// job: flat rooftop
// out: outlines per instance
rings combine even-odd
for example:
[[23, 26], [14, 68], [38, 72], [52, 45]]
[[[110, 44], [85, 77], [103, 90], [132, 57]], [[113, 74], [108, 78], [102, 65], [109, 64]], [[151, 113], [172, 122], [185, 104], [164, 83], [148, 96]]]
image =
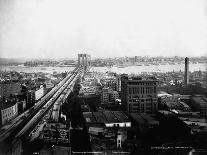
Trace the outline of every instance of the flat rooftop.
[[119, 111], [104, 111], [102, 112], [84, 112], [83, 115], [87, 123], [116, 123], [129, 122], [129, 119], [123, 112]]

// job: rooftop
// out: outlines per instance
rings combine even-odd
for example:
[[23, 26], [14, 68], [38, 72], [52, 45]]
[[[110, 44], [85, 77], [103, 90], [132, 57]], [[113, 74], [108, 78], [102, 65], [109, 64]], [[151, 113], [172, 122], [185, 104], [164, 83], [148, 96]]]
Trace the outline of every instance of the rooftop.
[[3, 101], [0, 105], [0, 110], [2, 110], [13, 106], [18, 102], [14, 101], [7, 101], [9, 102], [4, 102], [3, 104]]
[[129, 80], [130, 80], [133, 81], [131, 80], [142, 81], [157, 81], [157, 79], [153, 76], [129, 76], [126, 74], [122, 74], [122, 76], [121, 74], [122, 78]]
[[85, 119], [87, 123], [113, 123], [128, 122], [129, 120], [129, 119], [123, 112], [119, 111], [104, 111], [102, 112], [84, 112], [83, 114]]
[[195, 96], [197, 97], [192, 97], [192, 100], [196, 102], [198, 104], [203, 106], [207, 106], [207, 101], [201, 96]]
[[140, 116], [149, 123], [154, 122], [159, 122], [157, 120], [148, 114], [144, 113], [141, 113]]
[[130, 113], [130, 116], [137, 122], [141, 124], [145, 124], [146, 122], [139, 114], [135, 113]]

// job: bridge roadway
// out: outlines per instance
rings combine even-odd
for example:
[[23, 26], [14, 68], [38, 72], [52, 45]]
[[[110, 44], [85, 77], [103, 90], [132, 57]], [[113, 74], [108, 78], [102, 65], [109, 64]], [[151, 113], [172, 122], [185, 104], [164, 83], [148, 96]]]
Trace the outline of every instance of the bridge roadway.
[[[81, 74], [81, 70], [79, 69], [76, 71], [75, 71], [63, 85], [53, 96], [36, 114], [22, 129], [16, 136], [15, 138], [23, 138], [28, 135], [28, 134], [34, 127], [51, 108], [57, 102], [61, 103], [65, 102], [67, 93], [69, 96], [69, 92], [71, 92], [71, 90], [70, 88], [74, 86], [75, 82], [80, 74]], [[64, 91], [67, 90], [68, 92]]]
[[82, 68], [77, 67], [71, 72], [73, 73], [69, 74], [57, 85], [48, 93], [38, 102], [36, 103], [37, 104], [25, 112], [20, 116], [15, 119], [15, 123], [13, 120], [12, 122], [14, 123], [10, 125], [10, 127], [0, 134], [0, 142], [6, 141], [6, 143], [10, 142], [15, 138], [13, 137], [19, 138], [27, 133], [29, 129], [31, 129], [34, 125], [49, 109], [55, 102], [61, 94], [67, 87], [67, 86], [71, 86], [82, 72]]

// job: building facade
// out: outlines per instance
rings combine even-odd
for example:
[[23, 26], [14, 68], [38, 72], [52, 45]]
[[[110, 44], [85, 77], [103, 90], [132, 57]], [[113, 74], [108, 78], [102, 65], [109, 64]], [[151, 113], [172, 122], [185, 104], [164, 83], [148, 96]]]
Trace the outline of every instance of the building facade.
[[109, 88], [103, 88], [102, 90], [102, 94], [101, 99], [102, 103], [114, 103], [116, 99], [120, 98], [119, 97], [119, 93], [116, 91], [115, 91], [108, 87]]
[[40, 99], [40, 98], [44, 96], [45, 92], [45, 87], [44, 89], [43, 85], [41, 85], [40, 88], [35, 91], [35, 99], [36, 101]]
[[17, 103], [4, 103], [1, 108], [1, 122], [0, 126], [1, 126], [5, 125], [8, 121], [12, 119], [18, 115], [18, 107]]
[[30, 108], [35, 105], [35, 91], [33, 90], [29, 90], [26, 94], [26, 107], [27, 109]]
[[157, 95], [157, 80], [154, 78], [153, 77], [149, 78], [137, 77], [133, 77], [129, 78], [128, 75], [124, 74], [121, 78], [121, 95], [122, 105], [125, 111], [126, 110], [127, 112], [142, 113], [153, 113], [158, 110]]
[[109, 101], [109, 95], [110, 89], [108, 88], [103, 88], [102, 90], [102, 94], [101, 99], [102, 103], [108, 103]]

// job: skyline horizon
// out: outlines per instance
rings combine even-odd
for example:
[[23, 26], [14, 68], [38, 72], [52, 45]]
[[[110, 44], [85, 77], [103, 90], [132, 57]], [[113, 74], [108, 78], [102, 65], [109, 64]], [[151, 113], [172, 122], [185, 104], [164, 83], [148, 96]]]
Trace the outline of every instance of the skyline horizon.
[[88, 54], [92, 56], [92, 58], [101, 58], [105, 59], [110, 58], [116, 58], [131, 57], [136, 57], [134, 56], [143, 57], [187, 57], [191, 58], [195, 57], [193, 58], [200, 57], [207, 57], [207, 53], [206, 53], [202, 55], [195, 55], [197, 56], [190, 54], [183, 56], [185, 55], [175, 55], [177, 54], [173, 55], [174, 54], [170, 55], [169, 54], [167, 55], [148, 55], [150, 54], [143, 55], [145, 54], [141, 55], [126, 55], [128, 54], [121, 56], [99, 56], [91, 55], [90, 53], [84, 52], [80, 53], [82, 52], [77, 52], [75, 55], [74, 53], [72, 57], [65, 56], [63, 57], [49, 57], [51, 56], [45, 57], [38, 56], [34, 57], [7, 57], [3, 56], [3, 58], [0, 54], [0, 58], [7, 59], [66, 59], [64, 58], [76, 59], [78, 56], [78, 54]]
[[[187, 58], [185, 57], [192, 58], [207, 58], [207, 55], [195, 56], [180, 56], [176, 55], [172, 56], [158, 56], [142, 55], [143, 56], [139, 55], [135, 55], [133, 56], [119, 56], [105, 57], [91, 56], [92, 61], [94, 59], [114, 59], [118, 58], [116, 59], [123, 58], [135, 58], [137, 56], [137, 57], [146, 58], [172, 58], [176, 57], [181, 58]], [[0, 55], [0, 59], [15, 60], [30, 61], [33, 60], [58, 60], [56, 61], [61, 60], [78, 60], [78, 55], [77, 53], [77, 57], [68, 57], [60, 58], [62, 57], [54, 58], [49, 58], [51, 57], [46, 58], [36, 57], [37, 58], [21, 57], [15, 58], [5, 57], [1, 57]], [[87, 53], [81, 53], [84, 54], [89, 54]]]

